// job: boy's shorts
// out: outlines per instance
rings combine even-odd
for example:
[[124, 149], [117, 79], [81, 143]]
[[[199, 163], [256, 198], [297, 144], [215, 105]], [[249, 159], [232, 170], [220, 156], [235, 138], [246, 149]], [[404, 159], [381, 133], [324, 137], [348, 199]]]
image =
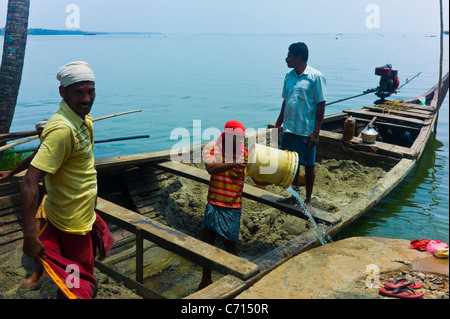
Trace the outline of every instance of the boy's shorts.
[[215, 206], [208, 203], [205, 210], [202, 226], [202, 229], [207, 228], [215, 232], [224, 238], [230, 241], [238, 241], [240, 228], [241, 209], [233, 209]]
[[316, 146], [308, 150], [306, 142], [308, 137], [298, 135], [286, 132], [282, 132], [280, 149], [290, 151], [297, 152], [299, 157], [299, 165], [306, 166], [315, 166], [316, 150]]

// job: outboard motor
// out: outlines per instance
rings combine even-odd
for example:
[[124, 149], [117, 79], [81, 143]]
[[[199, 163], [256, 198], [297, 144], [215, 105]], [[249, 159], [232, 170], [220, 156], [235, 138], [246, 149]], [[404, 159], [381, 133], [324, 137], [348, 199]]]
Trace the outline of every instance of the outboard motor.
[[397, 93], [396, 90], [399, 86], [400, 82], [397, 76], [398, 74], [398, 70], [393, 70], [391, 64], [387, 64], [384, 66], [375, 68], [375, 75], [381, 76], [379, 85], [376, 89], [375, 95], [377, 95], [380, 99], [374, 102], [376, 104], [382, 104], [386, 102], [385, 98], [389, 97], [392, 93]]

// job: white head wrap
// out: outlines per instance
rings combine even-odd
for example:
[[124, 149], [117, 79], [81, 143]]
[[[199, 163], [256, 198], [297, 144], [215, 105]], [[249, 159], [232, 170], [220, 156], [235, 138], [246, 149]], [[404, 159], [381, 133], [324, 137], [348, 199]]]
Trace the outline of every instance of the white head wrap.
[[37, 122], [35, 125], [36, 130], [39, 130], [40, 128], [44, 128], [48, 120], [44, 120]]
[[90, 65], [83, 61], [75, 61], [67, 64], [59, 68], [57, 72], [57, 78], [62, 86], [65, 87], [78, 82], [86, 81], [90, 81], [95, 82], [95, 76], [93, 71]]

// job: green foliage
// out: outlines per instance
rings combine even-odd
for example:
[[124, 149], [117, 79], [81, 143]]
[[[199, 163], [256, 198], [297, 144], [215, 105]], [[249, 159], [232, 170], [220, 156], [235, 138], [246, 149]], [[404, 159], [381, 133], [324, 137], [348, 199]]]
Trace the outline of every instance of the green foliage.
[[13, 148], [12, 149], [8, 149], [4, 151], [2, 160], [0, 164], [0, 171], [7, 171], [11, 170], [16, 167], [19, 163], [32, 153], [32, 150], [17, 150]]

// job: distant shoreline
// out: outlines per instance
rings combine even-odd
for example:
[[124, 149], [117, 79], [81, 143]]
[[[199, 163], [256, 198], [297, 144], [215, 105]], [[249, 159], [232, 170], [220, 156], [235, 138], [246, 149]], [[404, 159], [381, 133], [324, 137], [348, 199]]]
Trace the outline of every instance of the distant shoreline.
[[[100, 35], [115, 34], [138, 35], [146, 35], [144, 34], [153, 35], [160, 35], [163, 33], [155, 32], [99, 32], [93, 31], [71, 30], [58, 30], [52, 29], [32, 28], [28, 28], [28, 35]], [[0, 28], [0, 35], [3, 36], [4, 34], [5, 28]]]
[[[161, 35], [165, 34], [161, 32], [107, 32], [93, 31], [71, 30], [44, 29], [42, 28], [28, 28], [28, 35], [156, 35], [154, 36]], [[290, 34], [242, 34], [245, 35], [292, 35]], [[235, 35], [237, 34], [219, 33], [212, 33], [210, 34], [223, 35]], [[0, 28], [0, 36], [4, 36], [4, 32], [5, 28]], [[336, 33], [335, 36], [344, 36], [344, 33]], [[443, 34], [448, 35], [449, 31], [445, 30], [447, 31], [443, 31]], [[207, 35], [211, 33], [200, 33], [200, 35]], [[435, 37], [438, 35], [432, 35]]]

